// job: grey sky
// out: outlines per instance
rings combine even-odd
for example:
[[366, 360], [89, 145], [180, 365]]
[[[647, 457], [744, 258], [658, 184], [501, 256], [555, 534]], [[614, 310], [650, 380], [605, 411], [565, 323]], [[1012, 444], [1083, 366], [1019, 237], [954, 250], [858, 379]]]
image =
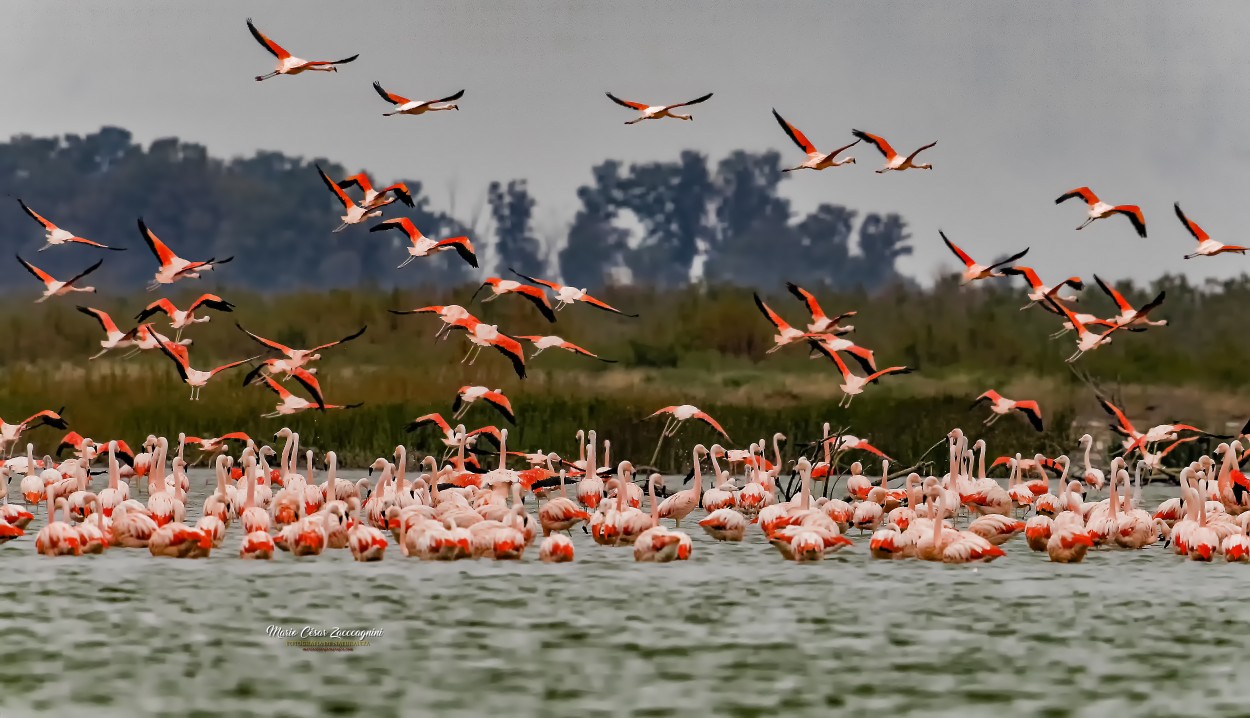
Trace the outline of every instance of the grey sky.
[[[216, 155], [232, 156], [264, 149], [331, 158], [386, 178], [422, 178], [435, 203], [447, 207], [450, 186], [457, 186], [457, 213], [480, 198], [490, 179], [527, 178], [539, 203], [538, 228], [551, 231], [571, 217], [591, 165], [608, 158], [636, 161], [665, 160], [690, 147], [718, 159], [734, 149], [781, 149], [787, 161], [802, 159], [769, 114], [774, 106], [822, 148], [848, 143], [852, 126], [882, 135], [903, 152], [938, 139], [925, 156], [935, 170], [876, 175], [881, 158], [871, 147], [855, 147], [856, 166], [798, 173], [781, 185], [800, 212], [828, 200], [866, 211], [898, 211], [910, 221], [917, 253], [903, 268], [923, 280], [953, 261], [936, 234], [940, 226], [978, 260], [1030, 245], [1027, 260], [1049, 280], [1072, 274], [1146, 278], [1185, 268], [1193, 277], [1232, 276], [1250, 268], [1250, 257], [1226, 256], [1179, 261], [1192, 245], [1171, 210], [1174, 201], [1218, 240], [1247, 244], [1238, 213], [1250, 154], [1250, 46], [1246, 42], [1250, 5], [1234, 2], [783, 2], [203, 2], [62, 2], [9, 0], [0, 30], [0, 59], [8, 69], [0, 135], [90, 132], [107, 123], [129, 128], [142, 143], [169, 134], [204, 144]], [[294, 54], [309, 59], [336, 59], [359, 52], [362, 57], [336, 74], [311, 74], [254, 82], [274, 61], [245, 30], [246, 16]], [[1109, 218], [1074, 233], [1085, 212], [1079, 204], [1052, 205], [1059, 193], [1085, 183], [1110, 202], [1141, 204], [1151, 236], [1141, 241], [1123, 218]], [[631, 113], [605, 99], [603, 92], [657, 104], [715, 92], [713, 100], [693, 108], [694, 122], [663, 121], [624, 126]], [[387, 106], [370, 89], [374, 80], [409, 98], [439, 97], [465, 87], [460, 113], [382, 118]]]

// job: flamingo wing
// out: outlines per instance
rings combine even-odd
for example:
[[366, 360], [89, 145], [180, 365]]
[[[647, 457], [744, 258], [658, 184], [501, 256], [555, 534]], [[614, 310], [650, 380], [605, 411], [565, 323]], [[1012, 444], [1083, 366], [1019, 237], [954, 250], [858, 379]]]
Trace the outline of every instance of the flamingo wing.
[[103, 260], [101, 259], [89, 267], [65, 282], [65, 286], [70, 286], [76, 284], [77, 282], [98, 269], [102, 264]]
[[1101, 407], [1109, 414], [1115, 417], [1120, 426], [1129, 433], [1135, 434], [1136, 430], [1122, 410], [1103, 397], [1097, 397]]
[[948, 248], [964, 263], [966, 267], [973, 267], [976, 263], [969, 255], [956, 245], [946, 236], [942, 230], [939, 230], [939, 234]]
[[1181, 209], [1178, 203], [1174, 203], [1175, 213], [1182, 223], [1193, 237], [1200, 243], [1204, 242], [1210, 238], [1208, 234], [1199, 226], [1185, 215]]
[[880, 370], [870, 375], [865, 378], [868, 383], [877, 383], [879, 379], [887, 375], [894, 374], [905, 374], [912, 373], [914, 369], [904, 366], [895, 366]]
[[562, 349], [607, 363], [616, 363], [616, 360], [606, 359], [599, 356], [571, 342], [565, 341], [560, 346]]
[[355, 332], [338, 340], [320, 345], [319, 345], [307, 351], [312, 352], [316, 352], [323, 349], [327, 349], [335, 346], [347, 343], [361, 336], [367, 330], [367, 324]]
[[729, 436], [717, 421], [705, 412], [699, 411], [693, 415], [693, 418], [698, 419], [706, 423], [728, 440], [729, 440]]
[[402, 105], [411, 102], [409, 98], [385, 91], [378, 80], [373, 82], [373, 87], [378, 94], [386, 101], [394, 105]]
[[293, 376], [310, 394], [320, 410], [324, 411], [327, 407], [322, 390], [317, 379], [309, 372], [301, 368], [298, 368], [293, 371]]
[[522, 285], [511, 292], [519, 295], [534, 305], [549, 323], [554, 323], [556, 319], [552, 306], [550, 304], [545, 292], [535, 287]]
[[1028, 400], [1030, 401], [1017, 401], [1014, 408], [1024, 414], [1030, 423], [1038, 432], [1042, 432], [1044, 429], [1042, 416], [1040, 408], [1036, 401]]
[[188, 379], [188, 371], [189, 365], [187, 357], [184, 353], [176, 351], [170, 342], [158, 339], [157, 344], [160, 350], [174, 362], [179, 375], [185, 383]]
[[1120, 293], [1095, 274], [1094, 277], [1098, 285], [1117, 305], [1122, 312], [1126, 312], [1133, 311], [1133, 307], [1127, 301]]
[[418, 417], [405, 426], [405, 431], [410, 433], [415, 431], [426, 424], [432, 423], [436, 425], [444, 435], [451, 435], [453, 431], [450, 425], [439, 413], [435, 412]]
[[383, 192], [390, 191], [405, 205], [412, 209], [415, 205], [411, 192], [405, 183], [399, 182], [383, 190]]
[[216, 367], [209, 371], [210, 376], [216, 375], [218, 373], [258, 359], [260, 357], [258, 356], [248, 358], [232, 362]]
[[690, 106], [704, 102], [712, 97], [713, 93], [707, 93], [707, 94], [692, 100], [667, 106], [667, 109], [672, 109], [680, 107]]
[[21, 258], [20, 255], [15, 255], [17, 259], [28, 271], [42, 282], [46, 284], [51, 284], [57, 281], [52, 276]]
[[344, 206], [346, 208], [350, 208], [356, 203], [346, 195], [342, 188], [332, 181], [326, 173], [321, 169], [319, 165], [315, 165], [318, 172], [325, 185], [332, 191]]
[[141, 322], [158, 313], [164, 313], [168, 316], [172, 317], [177, 310], [171, 302], [166, 298], [162, 298], [151, 303], [135, 317], [137, 321]]
[[538, 279], [521, 273], [510, 267], [509, 266], [509, 271], [526, 280], [532, 283], [544, 286], [557, 292], [564, 286], [557, 283], [545, 280]]
[[[1031, 288], [1036, 289], [1042, 286], [1040, 278], [1033, 268], [1025, 266], [1012, 266], [1003, 268], [1003, 274], [1024, 276]], [[1063, 285], [1056, 285], [1056, 289], [1060, 288]]]
[[448, 248], [452, 249], [466, 262], [473, 268], [478, 268], [479, 264], [474, 249], [470, 240], [467, 236], [459, 236], [442, 240], [436, 243], [435, 247], [444, 249]]
[[177, 257], [147, 226], [141, 216], [138, 220], [138, 226], [145, 242], [156, 257], [162, 267], [168, 266]]
[[773, 325], [780, 331], [784, 331], [792, 327], [771, 309], [760, 297], [757, 293], [753, 293], [754, 300], [758, 308]]
[[515, 416], [510, 401], [502, 393], [490, 391], [483, 394], [481, 398], [493, 406], [511, 423], [515, 425]]
[[386, 219], [371, 227], [369, 231], [372, 232], [384, 231], [392, 229], [400, 229], [407, 235], [410, 241], [414, 242], [423, 235], [415, 226], [409, 218], [405, 217]]
[[76, 307], [78, 311], [94, 318], [98, 321], [105, 332], [111, 334], [120, 331], [108, 314], [102, 310], [90, 307], [80, 305]]
[[52, 223], [28, 207], [21, 198], [17, 198], [17, 200], [24, 211], [48, 231], [58, 229], [57, 225]]
[[803, 301], [813, 320], [817, 320], [826, 318], [824, 312], [813, 294], [792, 282], [786, 281], [787, 290], [793, 295]]
[[633, 102], [621, 99], [609, 92], [605, 92], [606, 96], [614, 102], [622, 106], [640, 111], [645, 111], [649, 106], [643, 103]]
[[372, 185], [366, 174], [362, 172], [354, 175], [338, 182], [339, 187], [345, 189], [355, 186], [366, 192], [372, 189]]
[[188, 309], [188, 312], [192, 312], [197, 308], [202, 306], [219, 311], [226, 312], [232, 312], [236, 306], [214, 294], [204, 294], [195, 300]]
[[1029, 249], [1027, 246], [1025, 249], [1002, 260], [994, 263], [990, 265], [989, 269], [994, 269], [1006, 264], [1010, 264], [1023, 257], [1028, 253]]
[[465, 90], [461, 88], [461, 90], [449, 96], [432, 101], [442, 103], [455, 101], [464, 96]]
[[246, 22], [250, 32], [257, 41], [279, 60], [284, 60], [290, 56], [290, 53], [257, 29], [249, 17]]
[[1067, 200], [1075, 197], [1079, 197], [1088, 204], [1092, 206], [1099, 202], [1099, 198], [1086, 185], [1069, 191], [1061, 195], [1055, 200], [1055, 204], [1059, 204]]
[[588, 294], [584, 294], [580, 297], [580, 301], [584, 302], [600, 309], [626, 317], [637, 318], [639, 314], [628, 314]]
[[852, 130], [852, 134], [859, 139], [867, 142], [873, 145], [884, 155], [887, 160], [891, 160], [898, 155], [895, 151], [884, 138], [859, 130]]
[[236, 321], [236, 327], [253, 339], [259, 343], [269, 348], [289, 356], [294, 351], [290, 348], [277, 342], [259, 336], [247, 330]]
[[290, 392], [270, 377], [263, 377], [263, 382], [265, 386], [278, 395], [281, 399], [285, 401], [287, 397], [291, 396], [291, 392]]
[[975, 399], [969, 408], [972, 408], [983, 402], [996, 403], [1003, 397], [994, 390], [987, 390]]
[[802, 132], [784, 120], [774, 108], [772, 111], [774, 116], [785, 132], [796, 145], [807, 154], [817, 154], [818, 152], [814, 145], [810, 142]]
[[1140, 238], [1146, 238], [1147, 232], [1143, 213], [1139, 207], [1135, 205], [1119, 205], [1114, 207], [1111, 211], [1126, 216], [1130, 220]]

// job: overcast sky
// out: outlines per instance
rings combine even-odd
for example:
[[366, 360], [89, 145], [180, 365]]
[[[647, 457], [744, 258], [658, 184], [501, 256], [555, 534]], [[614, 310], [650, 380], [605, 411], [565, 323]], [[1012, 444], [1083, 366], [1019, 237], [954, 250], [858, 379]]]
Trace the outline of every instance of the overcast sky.
[[[937, 139], [924, 156], [936, 169], [874, 175], [882, 157], [862, 144], [853, 149], [859, 165], [794, 175], [781, 186], [800, 211], [827, 200], [867, 211], [898, 211], [910, 222], [916, 252], [903, 269], [923, 280], [954, 263], [937, 236], [939, 226], [978, 260], [1030, 245], [1027, 261], [1049, 280], [1072, 274], [1148, 278], [1182, 268], [1194, 277], [1233, 276], [1250, 267], [1250, 257], [1228, 256], [1180, 261], [1192, 244], [1171, 210], [1175, 200], [1217, 240], [1250, 243], [1238, 220], [1250, 166], [1250, 4], [1242, 2], [816, 2], [320, 2], [73, 2], [9, 0], [0, 32], [6, 102], [0, 117], [0, 135], [87, 133], [107, 124], [129, 128], [141, 143], [172, 134], [227, 157], [267, 148], [308, 157], [323, 156], [386, 178], [419, 177], [444, 209], [454, 186], [461, 215], [493, 179], [527, 178], [539, 203], [539, 229], [561, 228], [577, 207], [574, 191], [601, 160], [666, 161], [688, 147], [707, 153], [714, 162], [734, 149], [779, 149], [787, 162], [803, 159], [769, 114], [773, 106], [822, 148], [848, 143], [852, 127], [882, 135], [903, 153]], [[1055, 196], [1085, 184], [1110, 202], [1142, 205], [1151, 236], [1139, 240], [1126, 220], [1113, 217], [1074, 233], [1085, 212], [1078, 203], [1054, 206]], [[311, 60], [361, 56], [337, 74], [309, 73], [254, 82], [275, 63], [246, 30], [246, 17], [294, 54]], [[661, 121], [624, 126], [631, 113], [605, 99], [603, 92], [658, 105], [714, 92], [714, 99], [693, 108], [694, 122]], [[387, 107], [369, 86], [375, 79], [402, 96], [427, 99], [466, 89], [459, 113], [383, 118]]]

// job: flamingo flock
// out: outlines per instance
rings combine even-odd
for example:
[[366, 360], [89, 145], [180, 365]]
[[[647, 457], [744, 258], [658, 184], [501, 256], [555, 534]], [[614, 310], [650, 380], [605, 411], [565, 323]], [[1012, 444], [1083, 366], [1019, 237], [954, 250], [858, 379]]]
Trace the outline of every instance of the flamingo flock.
[[[71, 556], [146, 549], [152, 557], [203, 558], [226, 550], [242, 559], [307, 558], [347, 548], [356, 561], [373, 562], [388, 556], [426, 560], [522, 560], [536, 541], [539, 560], [563, 564], [588, 547], [631, 548], [637, 562], [665, 563], [693, 558], [695, 525], [712, 541], [740, 544], [757, 532], [783, 560], [809, 564], [867, 542], [870, 559], [969, 563], [1002, 560], [1009, 549], [1043, 552], [1052, 563], [1074, 563], [1108, 550], [1166, 550], [1192, 560], [1250, 562], [1250, 484], [1240, 469], [1247, 432], [1223, 437], [1177, 421], [1139, 431], [1121, 408], [1099, 396], [1122, 443], [1104, 469], [1092, 463], [1093, 436], [1080, 437], [1083, 469], [1066, 456], [1001, 454], [988, 467], [1009, 472], [1005, 480], [987, 475], [987, 445], [956, 428], [940, 439], [950, 461], [941, 475], [922, 455], [912, 467], [890, 474], [898, 462], [868, 440], [822, 425], [818, 438], [790, 443], [780, 432], [745, 446], [694, 445], [689, 474], [681, 485], [653, 470], [662, 442], [686, 428], [731, 445], [730, 433], [708, 413], [691, 404], [672, 404], [638, 419], [666, 418], [650, 465], [610, 461], [611, 442], [586, 429], [576, 434], [576, 460], [552, 451], [508, 451], [508, 429], [457, 423], [476, 405], [516, 426], [519, 414], [503, 389], [467, 384], [454, 393], [451, 421], [432, 411], [405, 425], [412, 434], [436, 427], [438, 450], [423, 457], [403, 444], [368, 465], [369, 476], [341, 479], [335, 451], [300, 453], [298, 434], [284, 427], [266, 445], [237, 430], [213, 437], [149, 435], [136, 453], [120, 438], [91, 439], [70, 430], [63, 409], [38, 411], [16, 425], [0, 420], [0, 543], [29, 541], [26, 531], [41, 508], [45, 518], [32, 543], [42, 556]], [[192, 401], [219, 374], [248, 365], [243, 384], [265, 387], [280, 398], [269, 418], [361, 406], [327, 403], [316, 366], [322, 351], [356, 340], [366, 330], [300, 350], [235, 325], [264, 350], [205, 370], [192, 368], [189, 332], [211, 318], [196, 311], [232, 312], [234, 304], [207, 292], [182, 310], [165, 297], [145, 304], [128, 332], [97, 307], [77, 306], [106, 333], [94, 358], [118, 349], [160, 352], [191, 391]], [[1111, 318], [1073, 311], [1084, 282], [1078, 275], [1048, 286], [1032, 268], [1015, 264], [1030, 248], [988, 262], [974, 258], [939, 229], [939, 238], [961, 263], [960, 284], [1025, 277], [1028, 303], [1062, 320], [1053, 338], [1075, 331], [1078, 345], [1068, 362], [1111, 342], [1115, 331], [1140, 333], [1168, 322], [1151, 317], [1164, 302], [1164, 292], [1137, 308], [1097, 275], [1094, 283], [1117, 304]], [[808, 319], [793, 324], [756, 294], [755, 305], [776, 331], [769, 354], [795, 345], [829, 361], [845, 407], [869, 387], [915, 371], [904, 364], [879, 368], [874, 351], [849, 338], [854, 309], [830, 315], [810, 291], [788, 282], [787, 291], [802, 303]], [[470, 236], [429, 238], [409, 217], [384, 215], [415, 204], [407, 186], [396, 182], [376, 189], [367, 172], [336, 180], [317, 165], [318, 178], [342, 208], [334, 233], [375, 220], [368, 232], [407, 241], [399, 268], [445, 254], [478, 269], [478, 256]], [[475, 317], [466, 306], [451, 304], [391, 310], [394, 314], [437, 316], [440, 341], [463, 332], [470, 366], [487, 346], [509, 361], [519, 381], [542, 351], [557, 349], [604, 362], [612, 361], [558, 335], [515, 335]], [[465, 304], [513, 295], [525, 299], [548, 324], [579, 303], [617, 317], [636, 318], [579, 287], [510, 270], [518, 279], [488, 277]], [[937, 141], [901, 155], [881, 136], [853, 128], [854, 141], [824, 153], [774, 108], [773, 117], [806, 159], [780, 171], [823, 170], [857, 163], [844, 153], [864, 141], [885, 157], [876, 174], [935, 168], [917, 157]], [[1179, 494], [1149, 511], [1141, 502], [1141, 473], [1154, 474], [1170, 452], [1201, 437], [1222, 439], [1215, 451], [1181, 467]], [[158, 263], [148, 291], [195, 279], [232, 261], [233, 257], [186, 260], [139, 218], [139, 235]], [[310, 61], [293, 55], [247, 20], [248, 32], [277, 62], [256, 81], [311, 72], [334, 73], [360, 56]], [[1060, 194], [1055, 204], [1079, 197], [1088, 208], [1081, 230], [1098, 220], [1122, 215], [1144, 239], [1147, 219], [1139, 205], [1110, 205], [1084, 186]], [[1013, 415], [1044, 431], [1043, 408], [1035, 398], [1008, 398], [989, 388], [971, 404], [990, 409], [985, 425]], [[18, 199], [19, 208], [44, 232], [38, 251], [120, 251], [61, 228]], [[411, 100], [372, 82], [373, 90], [392, 107], [385, 117], [461, 110], [464, 88], [435, 100]], [[608, 94], [610, 101], [638, 113], [627, 125], [661, 119], [694, 120], [683, 108], [708, 102], [712, 92], [682, 103], [650, 105]], [[17, 260], [45, 286], [36, 303], [96, 290], [80, 284], [103, 260], [67, 280], [58, 280], [18, 255]], [[1174, 214], [1197, 245], [1184, 259], [1246, 253], [1246, 246], [1218, 243], [1176, 205]], [[216, 482], [201, 506], [191, 506], [190, 466], [207, 460]], [[66, 431], [53, 456], [36, 457], [34, 442], [21, 439], [42, 426]], [[842, 458], [851, 453], [881, 461], [880, 478], [855, 460], [842, 476]], [[150, 320], [163, 315], [175, 337], [164, 337]], [[287, 388], [292, 378], [308, 399]]]

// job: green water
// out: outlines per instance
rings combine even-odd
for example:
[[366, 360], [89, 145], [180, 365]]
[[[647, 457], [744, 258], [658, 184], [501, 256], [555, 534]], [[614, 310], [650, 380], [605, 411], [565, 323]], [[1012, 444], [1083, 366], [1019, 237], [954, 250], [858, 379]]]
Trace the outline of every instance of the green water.
[[[113, 549], [101, 556], [46, 559], [33, 551], [41, 513], [24, 538], [0, 547], [0, 717], [67, 716], [79, 708], [94, 716], [226, 715], [231, 716], [762, 716], [901, 715], [950, 716], [1245, 716], [1250, 687], [1241, 675], [1244, 637], [1250, 633], [1250, 609], [1244, 600], [1250, 566], [1191, 563], [1158, 546], [1140, 552], [1096, 551], [1079, 565], [1054, 565], [1016, 539], [1004, 547], [1009, 556], [987, 566], [872, 561], [866, 539], [816, 565], [785, 563], [754, 528], [743, 544], [717, 544], [692, 525], [695, 549], [688, 563], [636, 565], [629, 550], [603, 548], [575, 530], [576, 562], [542, 565], [535, 545], [523, 563], [405, 561], [393, 546], [382, 563], [357, 565], [345, 549], [302, 560], [280, 552], [271, 563], [236, 559], [242, 529], [233, 524], [221, 549], [204, 561], [155, 560], [144, 550]], [[269, 626], [382, 630], [351, 652], [309, 652], [266, 633]], [[205, 491], [197, 473], [187, 524], [197, 519]], [[1146, 493], [1150, 508], [1176, 490], [1160, 488]]]

